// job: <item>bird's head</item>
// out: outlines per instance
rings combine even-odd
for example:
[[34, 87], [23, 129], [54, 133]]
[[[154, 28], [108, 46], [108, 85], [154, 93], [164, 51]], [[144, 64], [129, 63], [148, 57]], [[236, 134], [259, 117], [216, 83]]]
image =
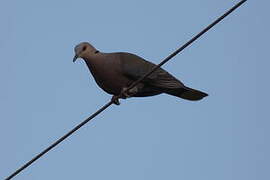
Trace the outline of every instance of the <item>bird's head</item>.
[[79, 58], [83, 58], [87, 56], [88, 55], [90, 55], [98, 53], [98, 52], [95, 47], [93, 47], [90, 43], [86, 42], [83, 42], [75, 46], [74, 51], [75, 51], [75, 55], [73, 59], [73, 63], [74, 62]]

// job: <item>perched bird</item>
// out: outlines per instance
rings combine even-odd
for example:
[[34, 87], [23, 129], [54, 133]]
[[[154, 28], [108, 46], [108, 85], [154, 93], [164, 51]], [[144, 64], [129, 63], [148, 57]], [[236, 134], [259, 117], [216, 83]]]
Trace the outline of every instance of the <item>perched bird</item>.
[[135, 81], [153, 69], [156, 65], [136, 55], [129, 53], [122, 52], [110, 53], [104, 53], [97, 50], [97, 49], [87, 42], [83, 42], [74, 47], [75, 55], [72, 62], [75, 62], [77, 58], [81, 58], [85, 61], [97, 84], [101, 88], [106, 92], [113, 95], [112, 99], [115, 104], [119, 105], [118, 96], [122, 98], [133, 97], [143, 97], [157, 95], [163, 93], [169, 94], [175, 96], [188, 100], [195, 101], [200, 100], [209, 94], [187, 87], [180, 81], [163, 69], [159, 68], [133, 88], [126, 92], [125, 92], [128, 87]]

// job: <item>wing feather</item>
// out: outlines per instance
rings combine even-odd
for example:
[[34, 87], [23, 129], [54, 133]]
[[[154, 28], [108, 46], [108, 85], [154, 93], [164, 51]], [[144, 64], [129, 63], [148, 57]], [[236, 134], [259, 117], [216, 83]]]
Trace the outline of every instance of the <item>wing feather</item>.
[[[140, 57], [136, 55], [128, 53], [118, 53], [120, 57], [123, 73], [126, 76], [132, 79], [132, 80], [136, 80], [140, 78], [153, 69], [156, 65], [148, 61], [147, 61]], [[143, 83], [153, 87], [169, 89], [182, 88], [186, 87], [184, 85], [184, 84], [170, 74], [162, 68], [159, 68], [141, 82], [143, 82]]]

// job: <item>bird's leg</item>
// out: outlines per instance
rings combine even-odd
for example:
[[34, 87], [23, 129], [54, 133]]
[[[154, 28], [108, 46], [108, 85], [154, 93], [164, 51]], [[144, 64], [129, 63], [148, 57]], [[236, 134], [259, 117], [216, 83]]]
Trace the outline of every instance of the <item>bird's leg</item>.
[[117, 96], [115, 95], [112, 96], [111, 100], [114, 104], [119, 105], [120, 105], [119, 98], [120, 98], [124, 99], [129, 98], [133, 96], [137, 93], [138, 93], [139, 90], [143, 88], [144, 85], [143, 84], [139, 84], [134, 87], [128, 90], [127, 91], [128, 87], [123, 87], [121, 91], [120, 95]]
[[139, 90], [143, 88], [143, 84], [139, 84], [134, 87], [128, 90], [127, 91], [128, 87], [126, 87], [122, 88], [121, 94], [120, 94], [123, 99], [129, 98], [133, 96], [137, 93], [139, 92]]
[[131, 97], [130, 90], [126, 90], [129, 88], [125, 87], [123, 88], [122, 89], [120, 94], [121, 98], [125, 99]]

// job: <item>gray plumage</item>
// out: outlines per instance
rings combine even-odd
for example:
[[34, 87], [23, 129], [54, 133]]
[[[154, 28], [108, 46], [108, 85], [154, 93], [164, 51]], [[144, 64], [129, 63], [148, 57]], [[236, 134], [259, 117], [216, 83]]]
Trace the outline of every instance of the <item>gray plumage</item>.
[[[84, 59], [88, 67], [99, 87], [108, 93], [114, 95], [118, 95], [133, 82], [143, 76], [156, 66], [156, 65], [136, 55], [129, 53], [119, 52], [121, 53], [103, 53], [98, 51], [90, 44], [86, 42], [78, 44], [75, 48], [75, 56], [73, 60], [74, 62], [79, 57]], [[159, 68], [151, 74], [135, 87], [125, 94], [126, 97], [132, 96], [133, 97], [143, 97], [157, 95], [163, 93], [169, 94], [175, 96], [188, 100], [193, 100], [191, 101], [199, 100], [208, 95], [203, 92], [187, 87], [180, 81], [163, 69]]]

